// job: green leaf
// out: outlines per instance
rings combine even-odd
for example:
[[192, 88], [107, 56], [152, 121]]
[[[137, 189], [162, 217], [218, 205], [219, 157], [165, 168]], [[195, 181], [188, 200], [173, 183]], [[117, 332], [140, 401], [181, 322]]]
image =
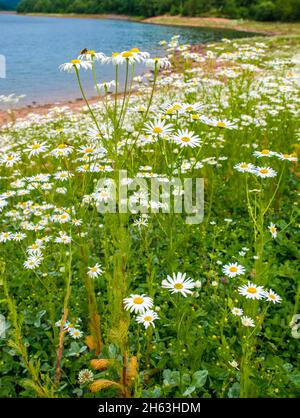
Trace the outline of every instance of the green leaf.
[[293, 365], [289, 363], [285, 363], [284, 365], [283, 363], [283, 367], [287, 372], [291, 372], [293, 368]]
[[237, 382], [235, 382], [230, 388], [228, 392], [228, 397], [231, 398], [239, 398], [240, 392], [240, 384]]
[[184, 373], [181, 377], [181, 384], [184, 386], [189, 386], [191, 382], [191, 378], [189, 374], [188, 373]]
[[34, 322], [34, 326], [36, 327], [40, 327], [41, 325], [41, 318], [46, 314], [46, 310], [41, 310], [43, 311], [38, 312], [38, 314], [37, 314]]
[[192, 386], [195, 386], [195, 388], [200, 388], [204, 386], [206, 382], [208, 374], [208, 371], [206, 370], [202, 370], [195, 372], [192, 377]]
[[288, 375], [289, 379], [296, 387], [300, 387], [300, 373], [296, 373], [294, 374], [290, 374]]
[[187, 396], [191, 394], [195, 391], [196, 387], [194, 386], [190, 386], [190, 388], [189, 386], [183, 394], [183, 396]]
[[169, 386], [178, 386], [180, 383], [180, 372], [178, 371], [172, 371], [168, 369], [167, 369], [163, 371], [164, 382], [163, 380], [164, 385]]

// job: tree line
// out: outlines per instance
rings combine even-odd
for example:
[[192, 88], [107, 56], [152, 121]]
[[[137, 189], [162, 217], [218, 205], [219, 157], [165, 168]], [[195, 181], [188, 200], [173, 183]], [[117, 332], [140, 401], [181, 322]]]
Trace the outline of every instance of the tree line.
[[204, 16], [227, 17], [237, 19], [241, 18], [268, 21], [276, 20], [283, 21], [295, 21], [300, 20], [300, 0], [21, 0], [16, 11], [20, 13], [78, 13], [95, 14], [110, 13], [130, 15], [140, 17], [148, 17], [166, 14], [188, 16]]
[[20, 1], [21, 0], [0, 0], [0, 10], [15, 10], [17, 6]]

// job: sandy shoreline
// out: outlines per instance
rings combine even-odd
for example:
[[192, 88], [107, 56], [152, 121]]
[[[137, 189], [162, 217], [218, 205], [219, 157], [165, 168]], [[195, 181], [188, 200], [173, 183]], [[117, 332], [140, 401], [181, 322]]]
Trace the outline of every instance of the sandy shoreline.
[[[25, 107], [21, 107], [14, 110], [14, 115], [17, 120], [26, 119], [30, 114], [45, 115], [53, 108], [57, 108], [68, 107], [72, 111], [77, 112], [81, 111], [85, 104], [84, 100], [81, 98], [77, 98], [79, 99], [61, 101], [59, 102], [42, 104], [38, 105], [28, 105]], [[0, 110], [0, 127], [5, 125], [11, 122], [11, 118], [8, 112], [4, 110]], [[101, 100], [97, 97], [93, 97], [88, 99], [90, 104], [94, 104]]]

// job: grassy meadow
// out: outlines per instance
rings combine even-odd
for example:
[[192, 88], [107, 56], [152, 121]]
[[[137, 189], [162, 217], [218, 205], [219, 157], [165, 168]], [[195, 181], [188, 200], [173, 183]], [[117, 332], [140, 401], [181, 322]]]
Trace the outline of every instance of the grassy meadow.
[[[300, 318], [298, 170], [299, 138], [300, 36], [284, 36], [232, 40], [200, 46], [181, 45], [180, 38], [164, 40], [165, 58], [155, 58], [135, 48], [108, 56], [94, 50], [74, 51], [74, 60], [61, 66], [65, 77], [75, 77], [86, 104], [81, 112], [73, 112], [67, 107], [53, 108], [47, 115], [32, 115], [24, 120], [14, 120], [1, 128], [0, 255], [1, 346], [0, 363], [0, 397], [114, 397], [197, 398], [298, 397], [300, 386], [299, 357]], [[184, 179], [204, 179], [204, 216], [201, 222], [191, 222], [187, 213], [175, 211], [174, 197], [180, 202], [185, 196]], [[87, 70], [100, 100], [97, 104], [89, 104], [80, 75]], [[115, 81], [102, 83], [101, 68], [109, 62], [115, 66]], [[150, 182], [160, 185], [160, 195], [150, 194]], [[120, 186], [128, 187], [128, 200], [118, 193]], [[141, 75], [135, 75], [137, 61], [146, 68]], [[126, 76], [125, 91], [118, 82], [122, 71]], [[126, 170], [127, 177], [120, 179], [120, 172]]]

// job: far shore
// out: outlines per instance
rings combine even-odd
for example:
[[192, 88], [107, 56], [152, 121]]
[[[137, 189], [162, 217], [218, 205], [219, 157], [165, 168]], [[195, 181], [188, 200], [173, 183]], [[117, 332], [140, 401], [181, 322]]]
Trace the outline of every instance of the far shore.
[[[186, 26], [204, 28], [209, 28], [233, 30], [259, 33], [270, 36], [275, 35], [300, 35], [300, 22], [291, 23], [281, 22], [269, 22], [253, 21], [240, 19], [240, 20], [217, 17], [189, 17], [165, 15], [146, 18], [134, 16], [111, 14], [55, 14], [33, 13], [26, 14], [20, 14], [20, 16], [41, 17], [67, 18], [74, 19], [104, 19], [125, 20], [143, 23], [160, 25], [181, 26]], [[17, 14], [15, 11], [0, 11], [0, 14]]]

